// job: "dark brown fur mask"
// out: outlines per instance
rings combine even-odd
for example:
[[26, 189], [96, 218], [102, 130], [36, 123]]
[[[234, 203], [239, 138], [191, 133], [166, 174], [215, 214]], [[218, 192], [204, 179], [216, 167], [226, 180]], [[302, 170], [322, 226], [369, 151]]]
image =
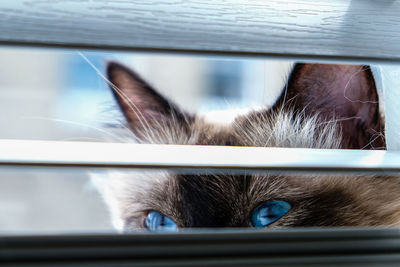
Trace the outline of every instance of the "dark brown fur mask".
[[[261, 175], [185, 175], [159, 171], [126, 173], [112, 172], [103, 181], [102, 192], [112, 212], [115, 226], [120, 229], [130, 230], [144, 228], [167, 230], [190, 227], [250, 227], [255, 225], [254, 214], [263, 209], [262, 213], [268, 223], [261, 226], [270, 227], [319, 226], [349, 226], [400, 225], [400, 187], [398, 178], [383, 177], [303, 176]], [[253, 112], [245, 116], [239, 116], [231, 125], [216, 125], [182, 110], [159, 93], [132, 71], [116, 63], [110, 63], [107, 70], [109, 79], [115, 86], [114, 91], [117, 100], [137, 141], [141, 143], [168, 143], [172, 144], [286, 147], [362, 149], [384, 148], [384, 140], [382, 136], [382, 123], [379, 111], [378, 96], [372, 72], [368, 66], [315, 64], [296, 64], [281, 95], [272, 108]], [[270, 207], [278, 202], [289, 204], [289, 210], [279, 211], [282, 207]]]

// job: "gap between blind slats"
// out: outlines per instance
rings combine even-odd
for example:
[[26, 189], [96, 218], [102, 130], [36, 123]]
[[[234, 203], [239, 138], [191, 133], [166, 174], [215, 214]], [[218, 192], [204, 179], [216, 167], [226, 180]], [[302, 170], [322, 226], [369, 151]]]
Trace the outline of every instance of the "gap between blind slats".
[[338, 171], [351, 172], [358, 171], [372, 173], [392, 172], [400, 174], [400, 152], [390, 151], [344, 150], [308, 149], [294, 148], [271, 148], [249, 147], [203, 146], [138, 144], [108, 143], [80, 142], [47, 141], [9, 140], [0, 140], [0, 166], [63, 167], [112, 168], [142, 168], [146, 169], [161, 168], [171, 168], [201, 171], [226, 170], [267, 171], [271, 170], [286, 171]]
[[400, 65], [398, 66], [380, 66], [380, 71], [383, 93], [384, 94], [379, 97], [383, 97], [383, 101], [380, 103], [384, 105], [385, 121], [385, 133], [386, 145], [388, 150], [395, 150], [400, 151], [400, 111], [399, 107], [400, 97]]
[[[142, 1], [128, 0], [72, 1], [32, 1], [5, 1], [0, 4], [0, 44], [87, 48], [91, 48], [177, 52], [189, 52], [232, 55], [279, 56], [294, 58], [348, 61], [377, 62], [400, 62], [400, 1], [385, 0], [377, 1], [365, 1], [361, 0], [345, 1], [321, 0], [317, 2], [304, 0], [294, 0], [287, 4], [277, 0], [266, 2], [262, 0], [248, 1], [208, 1], [204, 0], [179, 2], [171, 1], [155, 1], [150, 5]], [[386, 125], [386, 133], [388, 149], [396, 150], [400, 149], [398, 110], [397, 105], [399, 98], [397, 87], [385, 87]]]

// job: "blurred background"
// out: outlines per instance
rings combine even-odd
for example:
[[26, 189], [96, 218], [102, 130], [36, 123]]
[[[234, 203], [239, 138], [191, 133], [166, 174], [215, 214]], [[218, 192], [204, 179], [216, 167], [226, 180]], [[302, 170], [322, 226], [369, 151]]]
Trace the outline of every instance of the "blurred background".
[[[0, 47], [0, 139], [60, 140], [83, 141], [110, 141], [107, 137], [107, 133], [118, 132], [121, 128], [119, 123], [123, 120], [104, 78], [105, 63], [109, 60], [119, 61], [132, 68], [163, 94], [188, 111], [204, 114], [211, 112], [214, 120], [226, 121], [227, 116], [231, 116], [244, 109], [271, 105], [283, 87], [292, 62], [239, 58], [211, 57], [135, 53], [118, 53], [95, 51], [83, 51], [52, 49], [29, 49]], [[31, 232], [108, 231], [112, 229], [107, 210], [95, 189], [91, 184], [86, 172], [81, 170], [48, 170], [8, 168], [1, 168], [0, 173], [0, 232]]]

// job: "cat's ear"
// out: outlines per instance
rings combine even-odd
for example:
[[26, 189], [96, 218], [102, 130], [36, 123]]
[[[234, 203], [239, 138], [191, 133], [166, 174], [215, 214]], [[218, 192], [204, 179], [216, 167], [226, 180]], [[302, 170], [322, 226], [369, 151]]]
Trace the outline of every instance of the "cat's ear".
[[163, 143], [173, 142], [173, 140], [160, 140], [163, 139], [168, 139], [168, 133], [172, 131], [176, 131], [176, 127], [182, 128], [183, 132], [189, 125], [193, 117], [182, 111], [174, 104], [164, 97], [154, 89], [137, 74], [128, 68], [116, 62], [109, 62], [107, 66], [107, 72], [108, 78], [111, 83], [111, 88], [118, 103], [131, 129], [139, 141], [145, 142], [156, 143], [162, 142]]
[[384, 139], [382, 134], [383, 126], [379, 110], [379, 106], [378, 95], [373, 75], [369, 66], [328, 64], [304, 64], [298, 63], [294, 67], [290, 75], [285, 89], [275, 105], [273, 109], [293, 109], [296, 115], [302, 115], [306, 116], [319, 115], [319, 120], [322, 125], [331, 121], [337, 121], [341, 128], [343, 138], [342, 143], [342, 148], [362, 149], [379, 148], [384, 147]]

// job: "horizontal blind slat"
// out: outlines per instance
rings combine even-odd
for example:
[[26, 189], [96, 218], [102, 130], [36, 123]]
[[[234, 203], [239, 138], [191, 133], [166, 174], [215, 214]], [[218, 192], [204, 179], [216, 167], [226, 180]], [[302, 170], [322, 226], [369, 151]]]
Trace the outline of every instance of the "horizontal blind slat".
[[0, 6], [0, 44], [53, 46], [87, 48], [103, 48], [212, 53], [275, 56], [282, 56], [346, 60], [371, 60], [400, 62], [400, 1], [384, 0], [377, 1], [349, 0], [322, 0], [316, 1], [300, 0], [284, 1], [276, 0], [266, 1], [262, 0], [242, 1], [231, 0], [161, 1], [114, 0], [82, 1], [71, 0], [61, 1], [1, 1]]
[[276, 170], [293, 171], [335, 171], [387, 172], [400, 173], [400, 152], [390, 151], [344, 150], [311, 149], [295, 148], [278, 148], [244, 147], [172, 145], [134, 144], [112, 143], [78, 142], [50, 141], [8, 140], [0, 140], [0, 165], [7, 166], [71, 167], [134, 168], [167, 168], [184, 169], [198, 171], [202, 169], [213, 170], [247, 170], [272, 171]]
[[142, 266], [146, 264], [151, 265], [185, 266], [189, 265], [200, 266], [212, 265], [241, 266], [252, 264], [277, 264], [301, 266], [313, 264], [323, 266], [341, 263], [354, 264], [380, 265], [389, 263], [396, 264], [400, 258], [400, 237], [398, 229], [366, 228], [327, 228], [325, 229], [290, 229], [267, 231], [206, 231], [166, 234], [150, 234], [112, 235], [100, 234], [85, 235], [25, 236], [0, 236], [0, 262], [8, 264], [24, 264], [24, 266], [34, 266], [47, 264], [54, 266], [73, 264], [93, 264], [97, 266], [128, 266], [135, 264]]

